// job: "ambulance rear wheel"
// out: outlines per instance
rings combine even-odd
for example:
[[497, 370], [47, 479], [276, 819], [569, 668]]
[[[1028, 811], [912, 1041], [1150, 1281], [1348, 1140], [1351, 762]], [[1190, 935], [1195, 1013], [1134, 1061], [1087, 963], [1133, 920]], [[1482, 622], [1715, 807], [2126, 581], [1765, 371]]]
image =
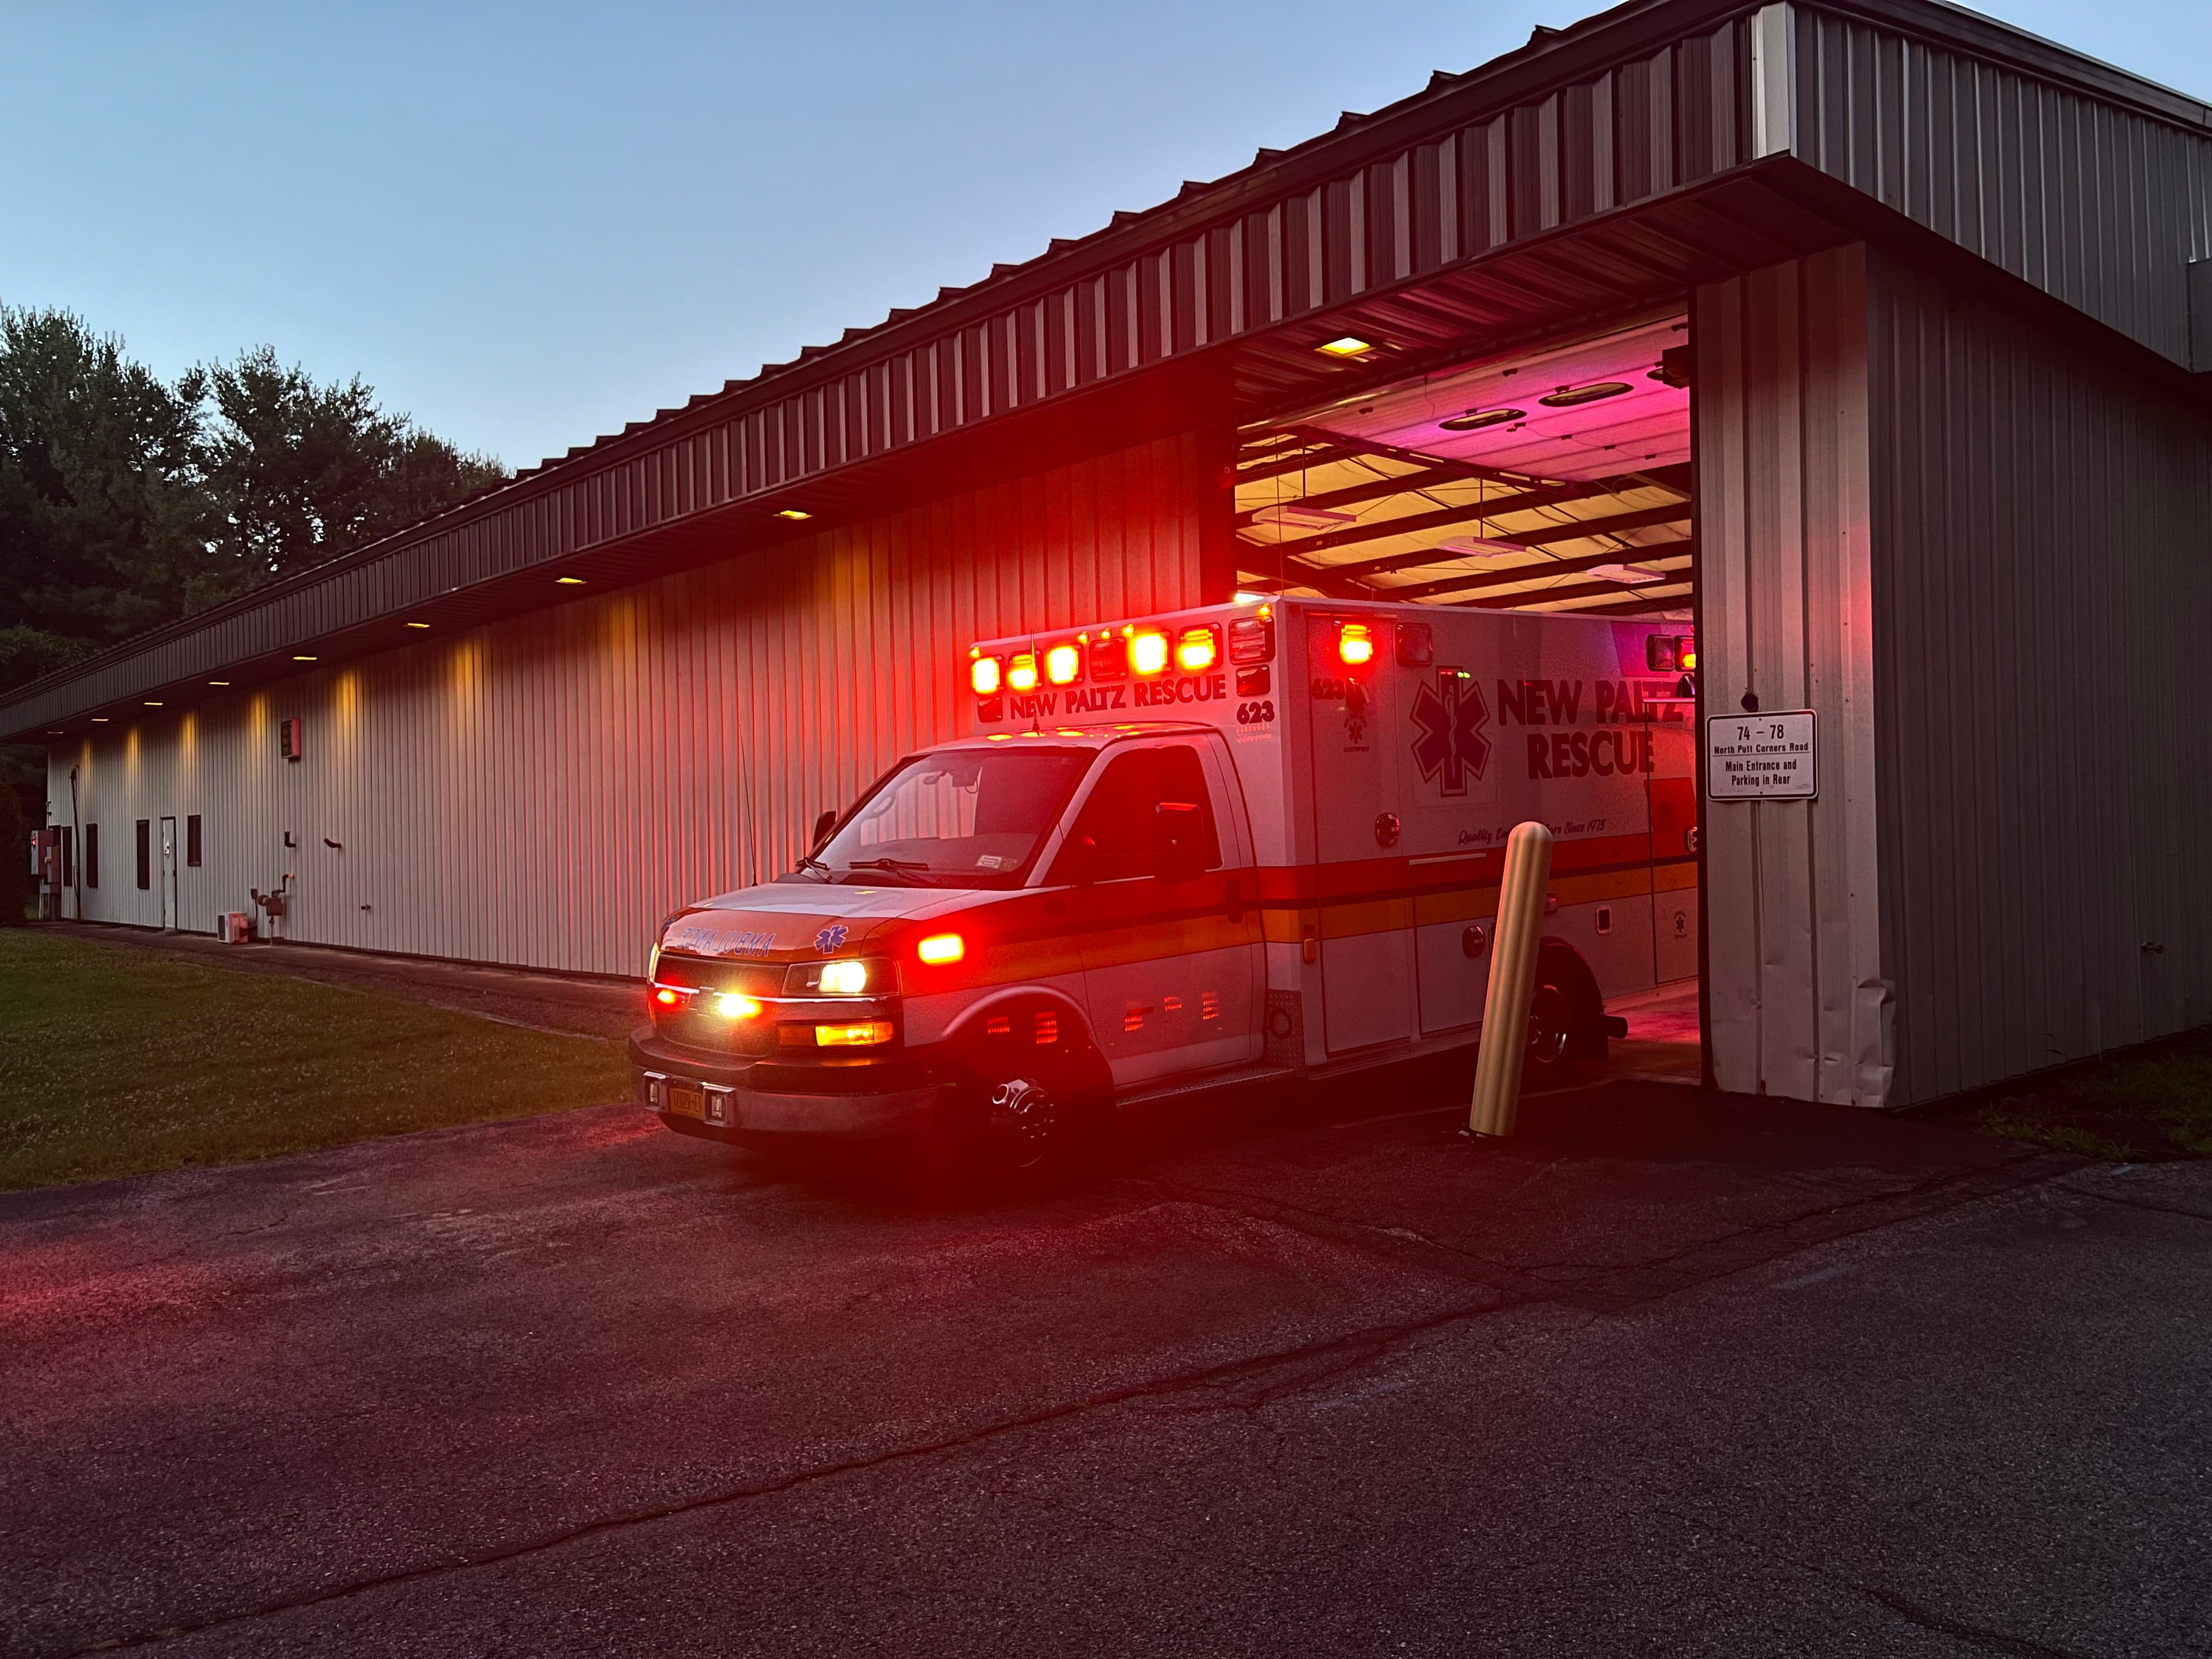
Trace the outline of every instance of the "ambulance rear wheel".
[[1531, 1000], [1527, 1048], [1523, 1061], [1524, 1088], [1555, 1087], [1570, 1078], [1575, 1068], [1576, 1003], [1567, 989], [1553, 978], [1539, 980]]

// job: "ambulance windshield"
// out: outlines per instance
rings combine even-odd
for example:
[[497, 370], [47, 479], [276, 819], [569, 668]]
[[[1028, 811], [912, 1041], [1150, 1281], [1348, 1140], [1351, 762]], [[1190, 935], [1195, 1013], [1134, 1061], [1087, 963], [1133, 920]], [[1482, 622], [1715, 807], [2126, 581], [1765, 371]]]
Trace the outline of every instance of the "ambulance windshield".
[[1086, 750], [963, 748], [913, 757], [889, 775], [823, 847], [801, 865], [802, 875], [837, 883], [962, 887], [1010, 887], [1018, 884], [1092, 757]]

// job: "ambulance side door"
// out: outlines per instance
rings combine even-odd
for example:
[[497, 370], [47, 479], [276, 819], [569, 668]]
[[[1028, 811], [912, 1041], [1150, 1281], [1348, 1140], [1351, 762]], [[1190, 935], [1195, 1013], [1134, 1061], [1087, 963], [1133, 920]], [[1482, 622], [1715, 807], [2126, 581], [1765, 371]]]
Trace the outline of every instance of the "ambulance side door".
[[1071, 914], [1079, 934], [1088, 1008], [1095, 1036], [1120, 1089], [1255, 1060], [1261, 1052], [1265, 951], [1248, 836], [1225, 763], [1212, 742], [1194, 735], [1140, 740], [1114, 747], [1079, 808], [1048, 884], [1071, 885]]
[[1356, 666], [1345, 661], [1340, 644], [1340, 617], [1312, 613], [1308, 618], [1311, 720], [1312, 810], [1322, 895], [1319, 952], [1325, 1047], [1332, 1055], [1412, 1036], [1415, 1007], [1414, 921], [1409, 873], [1401, 846], [1405, 733], [1397, 702], [1399, 678], [1389, 625], [1370, 615], [1358, 619], [1373, 629], [1370, 657]]

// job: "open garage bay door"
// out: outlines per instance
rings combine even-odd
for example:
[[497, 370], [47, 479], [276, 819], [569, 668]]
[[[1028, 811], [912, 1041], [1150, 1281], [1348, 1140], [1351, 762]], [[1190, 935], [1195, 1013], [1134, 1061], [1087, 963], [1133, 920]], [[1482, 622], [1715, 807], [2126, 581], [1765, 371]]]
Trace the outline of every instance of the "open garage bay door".
[[[1245, 431], [1240, 443], [1236, 499], [1239, 588], [1247, 592], [1417, 603], [1437, 608], [1663, 619], [1686, 650], [1694, 640], [1695, 546], [1686, 322], [1677, 314], [1521, 356], [1429, 373]], [[1576, 839], [1577, 825], [1561, 830], [1550, 931], [1568, 939], [1607, 981], [1609, 1008], [1629, 1021], [1630, 1036], [1613, 1044], [1615, 1070], [1694, 1083], [1701, 1073], [1698, 972], [1700, 921], [1692, 714], [1677, 662], [1637, 664], [1635, 718], [1649, 721], [1655, 765], [1648, 783], [1649, 871], [1580, 866], [1582, 854], [1618, 860], [1618, 836]], [[1384, 988], [1413, 972], [1411, 963], [1340, 961], [1337, 969]], [[1611, 684], [1583, 703], [1583, 721], [1624, 719]], [[1342, 805], [1362, 830], [1383, 804], [1348, 786]], [[1401, 1009], [1403, 993], [1366, 999]]]

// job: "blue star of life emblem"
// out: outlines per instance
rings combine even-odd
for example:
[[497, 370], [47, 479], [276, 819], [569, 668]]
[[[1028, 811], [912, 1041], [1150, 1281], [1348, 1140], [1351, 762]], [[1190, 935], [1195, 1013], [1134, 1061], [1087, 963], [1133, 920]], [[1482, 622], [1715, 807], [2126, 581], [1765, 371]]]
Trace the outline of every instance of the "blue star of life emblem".
[[1452, 796], [1465, 794], [1469, 780], [1480, 782], [1492, 747], [1481, 729], [1488, 720], [1488, 709], [1474, 677], [1445, 671], [1438, 674], [1437, 685], [1423, 684], [1413, 702], [1409, 713], [1419, 731], [1411, 748], [1424, 780], [1439, 781], [1442, 794]]
[[842, 946], [848, 936], [848, 930], [842, 923], [826, 926], [815, 935], [814, 945], [818, 952], [826, 955], [833, 953]]

